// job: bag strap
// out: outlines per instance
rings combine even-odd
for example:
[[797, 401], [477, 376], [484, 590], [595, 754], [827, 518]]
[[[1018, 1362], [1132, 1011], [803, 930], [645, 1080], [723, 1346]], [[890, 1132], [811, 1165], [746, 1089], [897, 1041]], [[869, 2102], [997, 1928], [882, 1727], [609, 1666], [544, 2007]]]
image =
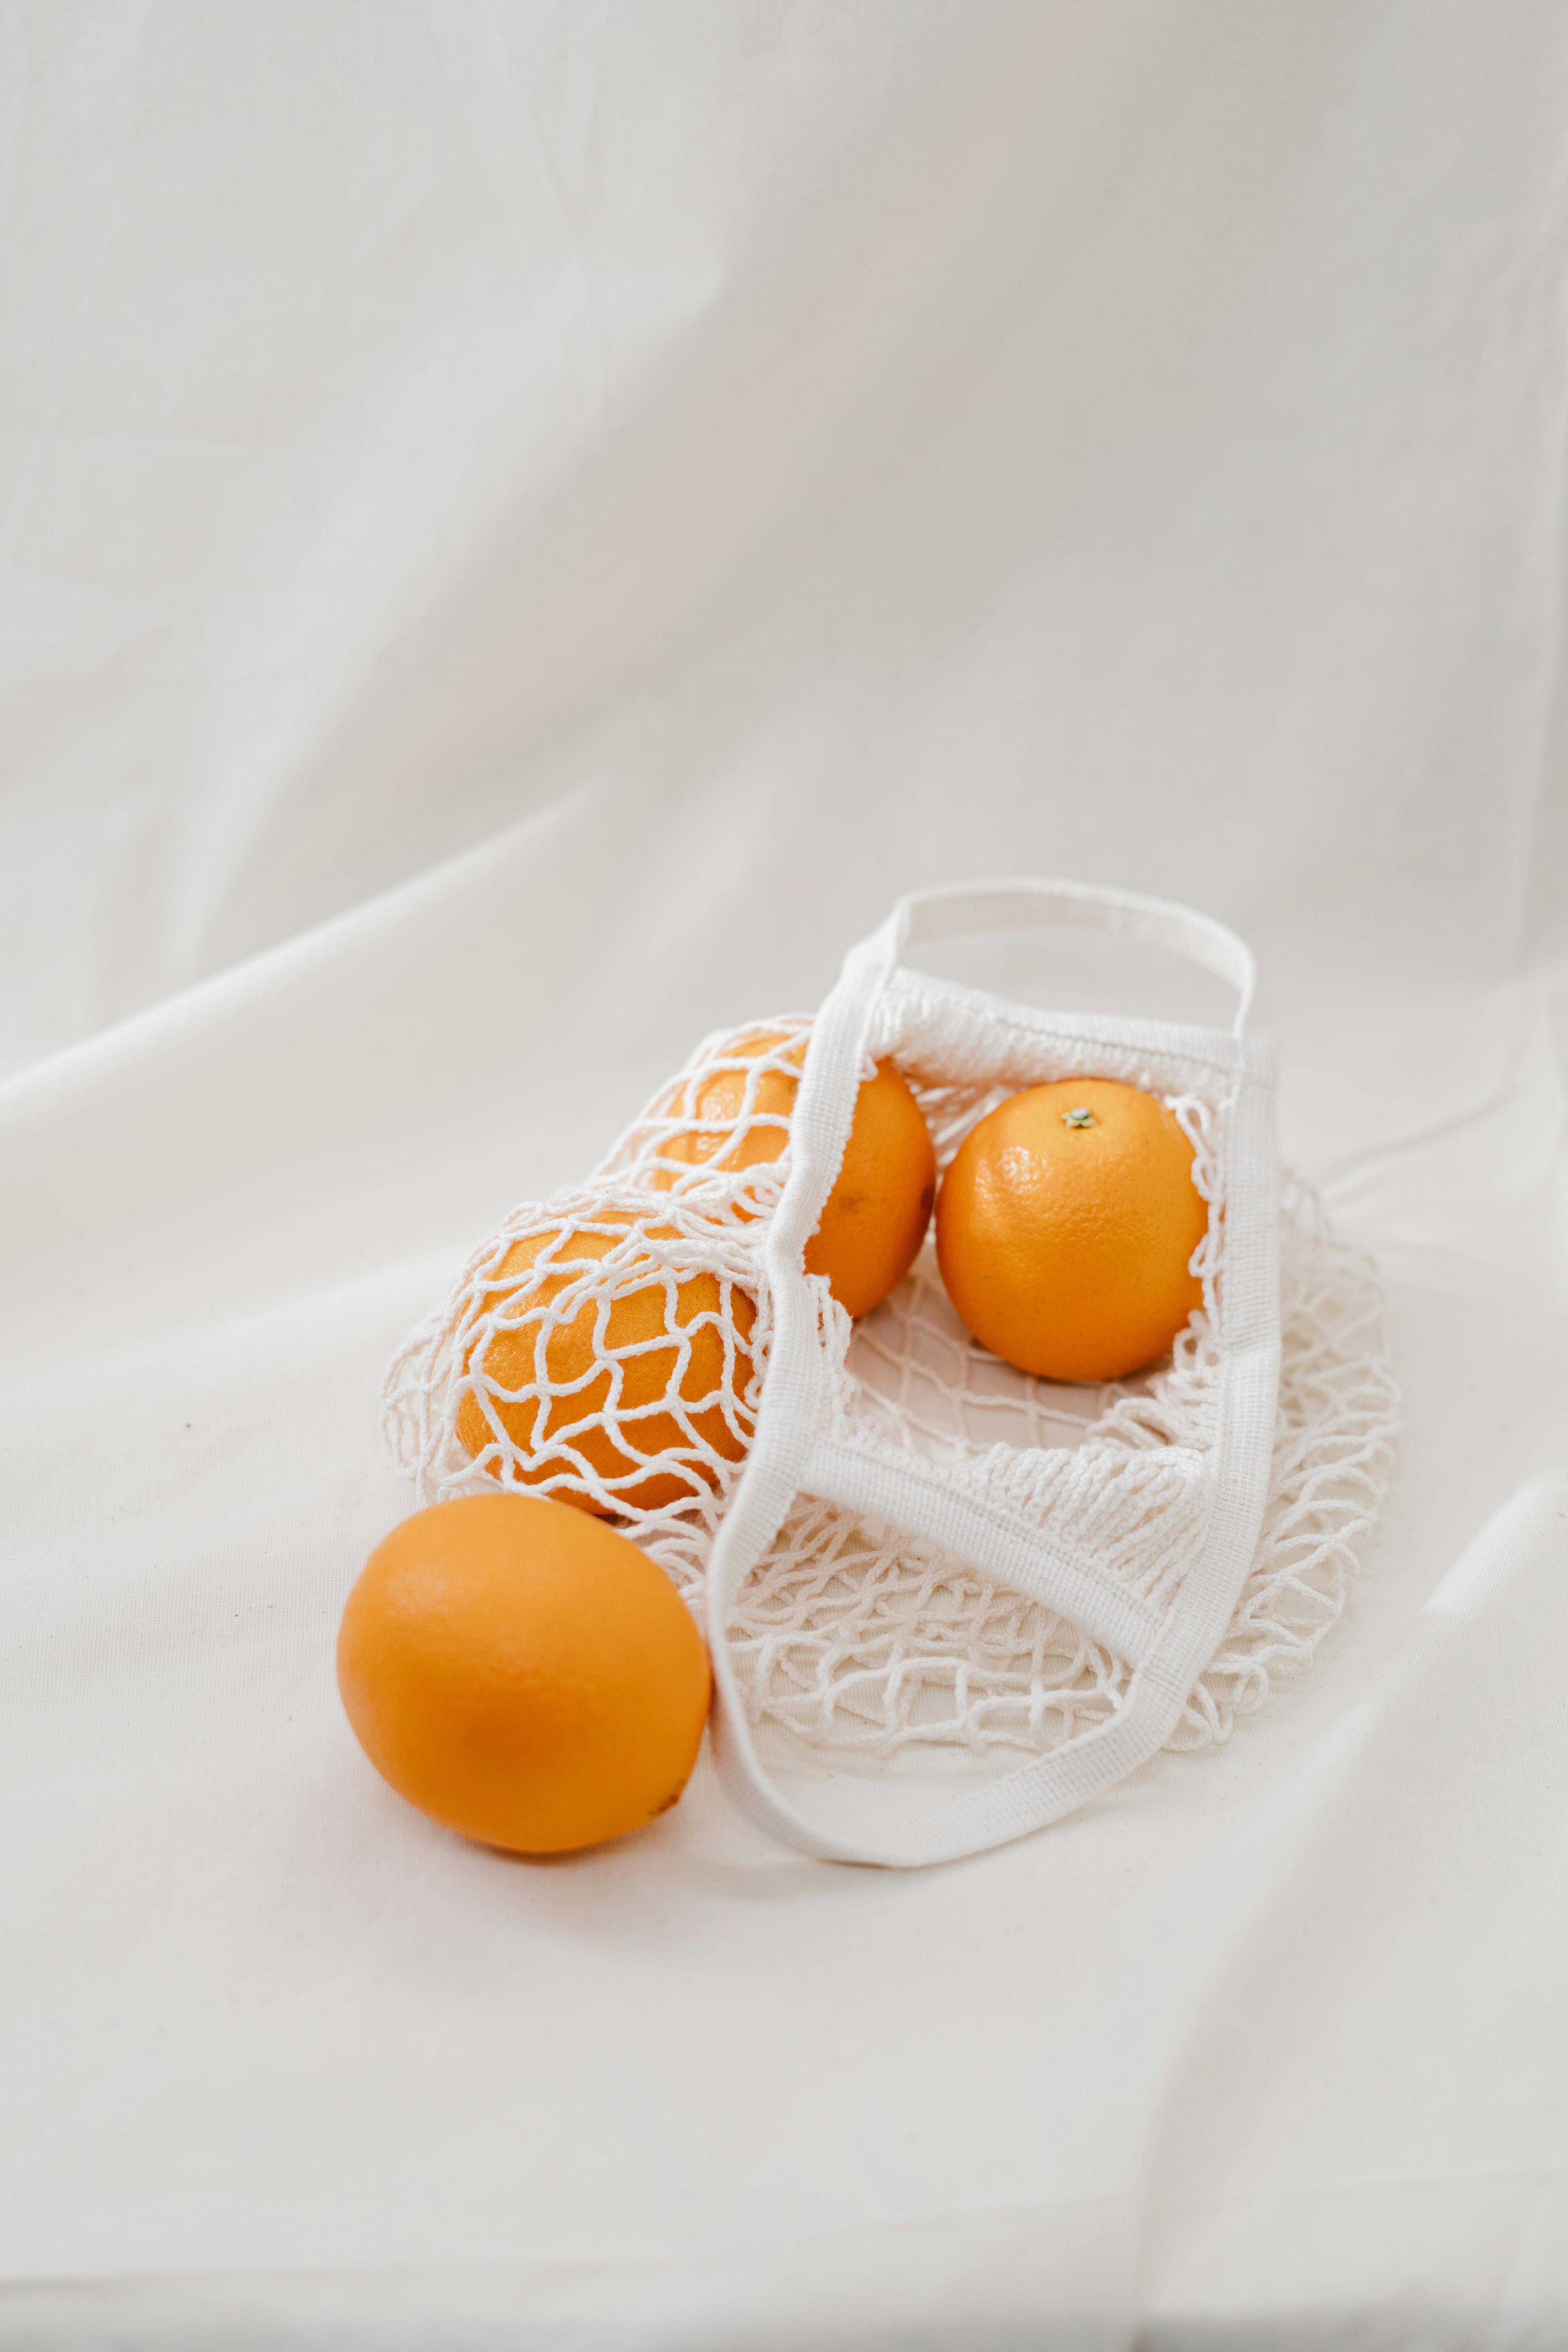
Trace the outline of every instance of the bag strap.
[[1230, 1145], [1232, 1213], [1226, 1246], [1226, 1351], [1214, 1503], [1202, 1558], [1188, 1577], [1181, 1607], [1134, 1673], [1121, 1711], [1089, 1735], [939, 1806], [921, 1822], [870, 1838], [838, 1834], [804, 1814], [777, 1790], [758, 1757], [728, 1641], [731, 1614], [742, 1584], [775, 1538], [802, 1483], [826, 1405], [826, 1372], [803, 1254], [838, 1173], [876, 1001], [905, 949], [941, 938], [1053, 923], [1109, 929], [1170, 948], [1232, 982], [1241, 997], [1235, 1033], [1241, 1037], [1252, 993], [1253, 960], [1239, 938], [1211, 919], [1173, 903], [1090, 886], [1029, 880], [917, 892], [900, 900], [880, 929], [848, 951], [840, 979], [816, 1018], [792, 1118], [791, 1170], [763, 1249], [775, 1318], [761, 1409], [748, 1459], [715, 1541], [708, 1570], [707, 1618], [715, 1688], [713, 1747], [721, 1777], [742, 1811], [782, 1842], [818, 1858], [909, 1867], [954, 1858], [1005, 1842], [1063, 1815], [1142, 1763], [1163, 1743], [1226, 1623], [1255, 1550], [1272, 1442], [1278, 1372], [1277, 1176], [1266, 1056], [1255, 1042], [1243, 1045]]
[[888, 939], [890, 961], [901, 961], [905, 950], [960, 936], [1047, 928], [1097, 929], [1161, 947], [1215, 974], [1237, 991], [1239, 1000], [1232, 1028], [1237, 1039], [1245, 1035], [1255, 988], [1255, 960], [1246, 943], [1224, 923], [1181, 904], [1106, 887], [1023, 877], [1005, 882], [943, 887], [911, 893], [900, 900], [876, 940]]

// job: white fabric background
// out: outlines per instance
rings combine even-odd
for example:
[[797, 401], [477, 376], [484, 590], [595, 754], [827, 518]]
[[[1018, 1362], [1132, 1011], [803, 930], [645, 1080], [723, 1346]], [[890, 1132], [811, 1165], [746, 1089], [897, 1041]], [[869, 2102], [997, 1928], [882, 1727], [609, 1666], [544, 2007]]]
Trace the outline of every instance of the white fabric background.
[[[1557, 2346], [1568, 2334], [1568, 817], [1562, 694], [1568, 379], [1568, 18], [1551, 4], [750, 0], [41, 4], [0, 11], [1, 990], [4, 1024], [4, 1994], [0, 2012], [0, 2344], [36, 2346]], [[819, 1000], [847, 944], [919, 883], [1036, 870], [1189, 897], [1253, 938], [1284, 1063], [1284, 1145], [1389, 1271], [1409, 1433], [1386, 1535], [1320, 1669], [1212, 1756], [1168, 1759], [1058, 1830], [967, 1865], [906, 1877], [803, 1864], [751, 1833], [701, 1774], [676, 1815], [618, 1846], [545, 1868], [466, 1849], [397, 1804], [358, 1758], [331, 1685], [334, 1620], [366, 1549], [407, 1505], [379, 1449], [374, 1391], [390, 1345], [508, 1202], [572, 1178], [704, 1028]], [[1115, 980], [1078, 945], [975, 976], [1173, 1006], [1163, 965]]]

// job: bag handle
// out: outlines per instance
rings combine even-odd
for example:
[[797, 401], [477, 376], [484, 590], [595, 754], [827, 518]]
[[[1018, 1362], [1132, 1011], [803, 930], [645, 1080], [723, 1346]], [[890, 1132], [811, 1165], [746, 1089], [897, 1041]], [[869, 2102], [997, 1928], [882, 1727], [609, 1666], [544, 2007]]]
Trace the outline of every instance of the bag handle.
[[878, 939], [889, 938], [891, 961], [900, 961], [906, 949], [961, 936], [1047, 928], [1099, 929], [1163, 948], [1215, 974], [1237, 991], [1239, 999], [1232, 1031], [1238, 1039], [1245, 1034], [1255, 989], [1256, 967], [1251, 951], [1238, 935], [1218, 920], [1178, 903], [1105, 887], [1047, 879], [1022, 878], [996, 883], [940, 887], [909, 894], [898, 902]]
[[1227, 1248], [1226, 1318], [1237, 1333], [1215, 1470], [1215, 1500], [1203, 1557], [1188, 1578], [1194, 1612], [1173, 1636], [1169, 1626], [1134, 1673], [1122, 1709], [1090, 1734], [935, 1808], [923, 1822], [872, 1838], [838, 1834], [798, 1811], [774, 1785], [757, 1754], [728, 1641], [730, 1616], [741, 1586], [774, 1539], [801, 1486], [826, 1406], [826, 1372], [803, 1254], [838, 1173], [875, 1004], [903, 950], [922, 940], [1056, 922], [1122, 933], [1173, 949], [1237, 986], [1241, 1001], [1235, 1025], [1240, 1038], [1252, 995], [1253, 958], [1224, 925], [1177, 904], [1094, 886], [1026, 880], [915, 892], [899, 901], [882, 928], [848, 951], [839, 981], [815, 1020], [791, 1121], [791, 1170], [763, 1247], [775, 1323], [759, 1416], [749, 1455], [715, 1540], [707, 1575], [707, 1620], [715, 1692], [712, 1746], [722, 1780], [743, 1812], [783, 1843], [817, 1858], [907, 1867], [951, 1859], [998, 1844], [1060, 1817], [1134, 1769], [1162, 1746], [1223, 1630], [1255, 1551], [1271, 1447], [1278, 1373], [1277, 1220], [1271, 1102], [1263, 1055], [1254, 1044], [1242, 1046], [1231, 1154], [1237, 1207], [1256, 1194], [1256, 1216], [1232, 1216]]

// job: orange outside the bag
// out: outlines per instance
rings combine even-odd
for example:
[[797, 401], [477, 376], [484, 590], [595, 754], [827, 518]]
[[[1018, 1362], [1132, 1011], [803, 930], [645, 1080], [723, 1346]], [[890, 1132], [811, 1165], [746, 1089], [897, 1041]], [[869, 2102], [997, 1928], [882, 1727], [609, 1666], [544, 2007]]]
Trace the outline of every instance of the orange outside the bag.
[[[884, 1061], [858, 1090], [852, 1126], [838, 1176], [805, 1255], [806, 1271], [826, 1276], [834, 1296], [856, 1318], [872, 1310], [908, 1273], [925, 1237], [935, 1192], [935, 1156], [929, 1131], [914, 1095], [891, 1064]], [[731, 1067], [716, 1071], [698, 1084], [689, 1108], [690, 1116], [703, 1122], [731, 1122], [729, 1134], [722, 1126], [678, 1132], [658, 1146], [661, 1158], [731, 1172], [778, 1159], [786, 1146], [798, 1080], [784, 1070], [766, 1068], [754, 1080], [749, 1118], [746, 1110], [748, 1072]], [[742, 1034], [728, 1048], [731, 1057], [756, 1059], [781, 1047], [796, 1069], [804, 1064], [807, 1036], [764, 1029]], [[663, 1190], [674, 1181], [667, 1171], [656, 1171], [650, 1181]]]
[[688, 1611], [660, 1570], [630, 1541], [600, 1523], [541, 1498], [496, 1495], [449, 1501], [407, 1518], [373, 1553], [344, 1609], [337, 1651], [339, 1687], [352, 1726], [370, 1760], [398, 1794], [436, 1821], [470, 1839], [532, 1854], [597, 1844], [647, 1822], [679, 1801], [698, 1753], [711, 1688], [707, 1654]]
[[[513, 1243], [487, 1285], [486, 1304], [507, 1297], [553, 1243], [552, 1261], [516, 1324], [495, 1330], [473, 1349], [464, 1367], [498, 1389], [514, 1391], [542, 1381], [560, 1393], [510, 1400], [491, 1395], [488, 1406], [522, 1459], [512, 1472], [492, 1464], [491, 1474], [537, 1486], [579, 1474], [566, 1444], [614, 1488], [616, 1507], [652, 1511], [688, 1501], [717, 1482], [701, 1445], [730, 1462], [743, 1457], [752, 1426], [742, 1402], [753, 1366], [744, 1346], [756, 1319], [751, 1296], [731, 1287], [728, 1348], [720, 1281], [706, 1269], [675, 1279], [652, 1252], [647, 1253], [647, 1278], [610, 1301], [600, 1342], [597, 1303], [590, 1298], [571, 1320], [550, 1327], [552, 1302], [637, 1226], [629, 1213], [606, 1211], [600, 1220], [611, 1232], [559, 1228]], [[455, 1424], [458, 1441], [472, 1458], [495, 1441], [485, 1410], [470, 1387], [462, 1394]], [[585, 1496], [563, 1492], [559, 1499], [592, 1512], [606, 1507]], [[662, 1339], [669, 1343], [616, 1360], [616, 1351]], [[669, 1240], [671, 1228], [650, 1223], [649, 1240]], [[609, 1407], [609, 1422], [574, 1429]]]
[[1188, 1265], [1207, 1227], [1207, 1206], [1192, 1181], [1193, 1148], [1172, 1112], [1152, 1096], [1113, 1080], [1074, 1079], [1026, 1089], [999, 1106], [972, 1129], [943, 1178], [936, 1212], [938, 1262], [953, 1307], [981, 1343], [1025, 1371], [1063, 1381], [1098, 1381], [1125, 1376], [1163, 1355], [1202, 1300], [1202, 1286]]

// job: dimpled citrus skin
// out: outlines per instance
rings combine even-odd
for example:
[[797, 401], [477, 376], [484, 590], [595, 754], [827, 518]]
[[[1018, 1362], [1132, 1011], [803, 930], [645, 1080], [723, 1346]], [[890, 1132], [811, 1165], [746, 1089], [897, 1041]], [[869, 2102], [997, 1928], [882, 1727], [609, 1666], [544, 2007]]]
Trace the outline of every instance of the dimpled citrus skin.
[[[908, 1273], [925, 1237], [936, 1188], [935, 1150], [912, 1091], [889, 1062], [859, 1087], [851, 1129], [837, 1179], [805, 1254], [807, 1271], [826, 1276], [834, 1296], [853, 1318], [863, 1316], [881, 1302]], [[728, 1173], [778, 1158], [785, 1147], [797, 1082], [783, 1071], [767, 1070], [757, 1083], [751, 1114], [756, 1122], [718, 1156], [723, 1134], [679, 1133], [659, 1146], [662, 1157], [696, 1164], [709, 1160]], [[735, 1119], [744, 1108], [746, 1073], [721, 1069], [700, 1084], [692, 1107], [702, 1120]], [[784, 1043], [784, 1032], [760, 1030], [734, 1042], [732, 1055], [763, 1055]], [[798, 1066], [804, 1062], [806, 1040], [803, 1034], [790, 1045], [790, 1058]]]
[[706, 1651], [689, 1613], [667, 1579], [632, 1542], [596, 1521], [543, 1498], [500, 1496], [463, 1497], [417, 1513], [395, 1528], [371, 1556], [345, 1606], [337, 1650], [339, 1688], [351, 1724], [370, 1761], [400, 1796], [444, 1826], [481, 1843], [532, 1854], [595, 1845], [651, 1820], [679, 1799], [698, 1753], [711, 1687]]
[[[512, 1402], [491, 1398], [491, 1410], [521, 1456], [514, 1475], [523, 1485], [542, 1485], [573, 1473], [573, 1462], [548, 1441], [600, 1409], [610, 1396], [613, 1373], [597, 1350], [595, 1302], [588, 1301], [572, 1321], [554, 1328], [544, 1342], [544, 1373], [554, 1386], [573, 1385], [568, 1394]], [[624, 1360], [616, 1421], [643, 1457], [686, 1447], [689, 1465], [655, 1470], [614, 1492], [624, 1509], [658, 1510], [687, 1501], [710, 1477], [667, 1405], [679, 1363], [678, 1341]], [[483, 1344], [479, 1362], [499, 1388], [517, 1391], [535, 1381], [542, 1312], [531, 1312], [511, 1328], [497, 1330]], [[614, 1300], [607, 1313], [605, 1339], [612, 1349], [656, 1339], [671, 1328], [670, 1302], [662, 1278]], [[688, 1405], [718, 1394], [725, 1383], [725, 1349], [715, 1322], [696, 1329], [678, 1393]], [[627, 1478], [639, 1465], [605, 1426], [578, 1431], [570, 1443], [604, 1479]], [[678, 1328], [721, 1312], [721, 1288], [713, 1274], [700, 1270], [681, 1280], [676, 1289], [673, 1320]], [[749, 1433], [738, 1434], [717, 1402], [689, 1416], [702, 1439], [726, 1461], [742, 1458]], [[502, 1297], [510, 1286], [506, 1278], [531, 1267], [553, 1237], [544, 1234], [515, 1242], [501, 1261], [486, 1294]], [[460, 1399], [455, 1432], [471, 1458], [493, 1442], [493, 1433], [479, 1402], [469, 1391]], [[618, 1244], [620, 1234], [572, 1231], [557, 1258], [596, 1261]], [[568, 1265], [546, 1276], [529, 1304], [543, 1311], [574, 1278]], [[738, 1346], [731, 1361], [734, 1411], [752, 1375], [752, 1359]], [[754, 1324], [754, 1302], [735, 1290], [731, 1307], [739, 1339], [745, 1340]], [[560, 1498], [591, 1513], [604, 1507], [582, 1494]], [[631, 1228], [630, 1215], [609, 1212], [603, 1222]], [[668, 1238], [668, 1227], [652, 1226], [655, 1238]]]
[[1003, 1103], [973, 1129], [944, 1176], [935, 1212], [938, 1263], [952, 1305], [976, 1339], [1026, 1372], [1064, 1381], [1101, 1381], [1130, 1374], [1163, 1355], [1202, 1300], [1202, 1287], [1187, 1265], [1207, 1225], [1207, 1206], [1192, 1182], [1193, 1150], [1172, 1112], [1147, 1092], [1106, 1079], [1074, 1079], [1026, 1089]]

